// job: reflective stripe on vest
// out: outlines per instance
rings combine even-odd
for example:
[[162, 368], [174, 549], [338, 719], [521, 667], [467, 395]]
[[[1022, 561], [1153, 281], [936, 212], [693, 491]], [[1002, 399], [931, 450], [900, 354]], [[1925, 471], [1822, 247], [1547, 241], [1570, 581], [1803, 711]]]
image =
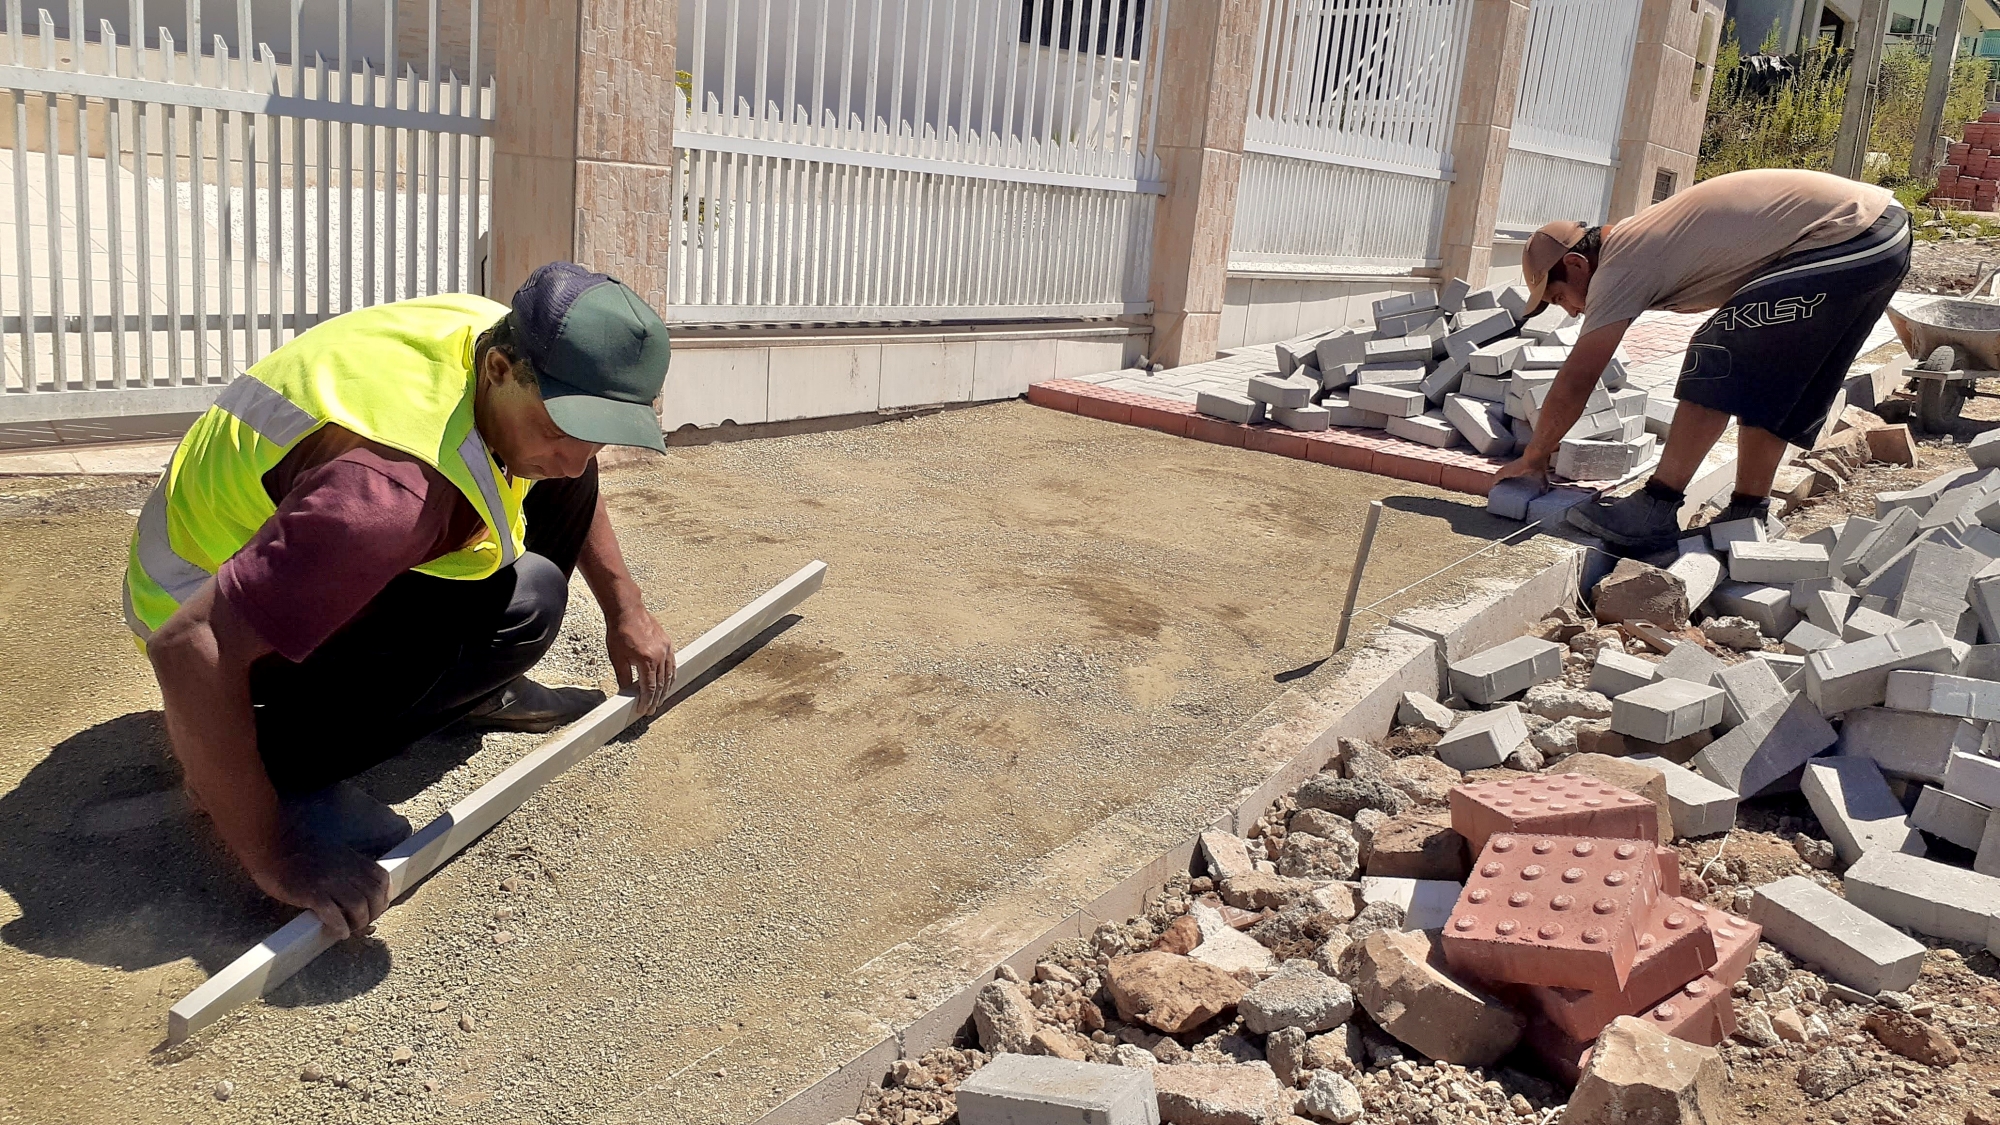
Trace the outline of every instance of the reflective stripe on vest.
[[481, 493], [486, 506], [497, 523], [502, 554], [501, 568], [509, 567], [517, 560], [513, 531], [502, 500], [498, 483], [493, 475], [490, 455], [477, 429], [473, 429], [459, 446], [458, 451], [472, 475]]

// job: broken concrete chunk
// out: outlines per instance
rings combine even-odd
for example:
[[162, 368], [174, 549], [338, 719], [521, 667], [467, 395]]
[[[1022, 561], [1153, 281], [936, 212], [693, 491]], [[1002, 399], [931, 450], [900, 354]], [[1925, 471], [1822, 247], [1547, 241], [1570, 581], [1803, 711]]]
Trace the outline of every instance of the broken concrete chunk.
[[1687, 625], [1690, 609], [1687, 588], [1682, 579], [1671, 572], [1635, 559], [1621, 559], [1613, 570], [1595, 589], [1593, 611], [1598, 621], [1610, 624], [1634, 620], [1647, 621], [1668, 629], [1677, 629]]
[[1300, 786], [1294, 798], [1302, 808], [1317, 808], [1354, 820], [1362, 809], [1375, 809], [1392, 816], [1410, 807], [1411, 799], [1404, 793], [1379, 779], [1358, 777], [1336, 778], [1322, 774], [1309, 779]]
[[1123, 1021], [1140, 1022], [1171, 1034], [1190, 1030], [1234, 1008], [1246, 989], [1242, 982], [1225, 970], [1195, 959], [1162, 952], [1146, 952], [1113, 958], [1106, 969], [1106, 987]]
[[1027, 1120], [1051, 1125], [1158, 1125], [1157, 1094], [1150, 1070], [1012, 1053], [997, 1056], [958, 1086], [955, 1095], [960, 1125], [1014, 1125]]
[[1511, 1051], [1521, 1038], [1526, 1021], [1498, 1000], [1454, 978], [1445, 967], [1441, 955], [1425, 932], [1379, 931], [1361, 942], [1356, 997], [1381, 1029], [1427, 1057], [1467, 1066], [1490, 1066]]
[[1672, 1037], [1637, 1017], [1620, 1016], [1600, 1035], [1562, 1117], [1566, 1125], [1720, 1125], [1734, 1118], [1726, 1094], [1729, 1072], [1717, 1049]]
[[1160, 1119], [1168, 1125], [1273, 1125], [1292, 1114], [1298, 1099], [1297, 1092], [1283, 1087], [1268, 1064], [1262, 1061], [1236, 1064], [1191, 1063], [1158, 1067], [1151, 1071], [1157, 1091]]
[[1198, 842], [1212, 876], [1218, 881], [1251, 874], [1255, 869], [1250, 858], [1247, 842], [1234, 834], [1211, 829], [1201, 833]]
[[1285, 1028], [1297, 1028], [1309, 1033], [1324, 1031], [1345, 1023], [1354, 1011], [1354, 997], [1348, 986], [1322, 972], [1308, 960], [1286, 961], [1276, 973], [1249, 989], [1237, 1003], [1246, 1029], [1256, 1034], [1267, 1034]]
[[1466, 839], [1453, 828], [1451, 815], [1443, 809], [1419, 809], [1392, 818], [1372, 834], [1367, 869], [1369, 876], [1461, 882], [1467, 873], [1470, 860]]
[[1399, 704], [1395, 720], [1399, 725], [1418, 729], [1434, 731], [1441, 734], [1449, 730], [1461, 714], [1421, 693], [1405, 692]]
[[1611, 699], [1593, 690], [1580, 689], [1559, 683], [1546, 683], [1530, 688], [1524, 697], [1523, 704], [1528, 713], [1554, 721], [1572, 717], [1591, 719], [1609, 718], [1614, 710]]
[[976, 994], [973, 1013], [975, 1029], [981, 1048], [990, 1054], [1025, 1052], [1040, 1024], [1032, 1005], [1017, 984], [1004, 980], [994, 980], [986, 985]]

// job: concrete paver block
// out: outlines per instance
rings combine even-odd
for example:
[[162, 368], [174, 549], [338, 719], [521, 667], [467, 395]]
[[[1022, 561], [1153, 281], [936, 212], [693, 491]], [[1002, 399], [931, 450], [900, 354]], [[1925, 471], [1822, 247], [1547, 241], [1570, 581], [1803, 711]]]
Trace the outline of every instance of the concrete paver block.
[[1381, 429], [1386, 426], [1387, 416], [1377, 412], [1353, 407], [1346, 393], [1332, 392], [1322, 400], [1321, 406], [1329, 412], [1329, 421], [1332, 426]]
[[1544, 371], [1552, 372], [1559, 369], [1567, 360], [1570, 349], [1556, 346], [1538, 345], [1526, 349], [1520, 362], [1521, 370]]
[[1580, 989], [1619, 989], [1625, 987], [1638, 952], [1639, 928], [1661, 899], [1652, 844], [1573, 837], [1502, 834], [1490, 838], [1441, 938], [1446, 959], [1455, 969], [1482, 979]]
[[1751, 654], [1751, 659], [1770, 665], [1781, 686], [1788, 693], [1803, 691], [1804, 659], [1802, 655], [1765, 651]]
[[1630, 759], [1652, 767], [1663, 775], [1667, 792], [1667, 801], [1675, 836], [1683, 838], [1700, 837], [1725, 832], [1734, 826], [1739, 800], [1737, 794], [1696, 772], [1662, 758], [1646, 756]]
[[1701, 910], [1689, 900], [1665, 897], [1643, 924], [1639, 950], [1626, 985], [1622, 989], [1591, 991], [1530, 986], [1526, 992], [1545, 1017], [1569, 1035], [1589, 1041], [1616, 1017], [1635, 1015], [1663, 1001], [1687, 982], [1707, 974], [1717, 961], [1716, 941]]
[[1808, 878], [1794, 875], [1755, 889], [1751, 902], [1749, 917], [1763, 927], [1764, 938], [1801, 961], [1820, 966], [1834, 980], [1872, 996], [1882, 992], [1907, 990], [1919, 977], [1926, 950], [1922, 944]]
[[1846, 564], [1865, 539], [1881, 525], [1878, 521], [1869, 517], [1853, 515], [1838, 525], [1839, 530], [1832, 544], [1828, 546], [1830, 569], [1835, 575], [1844, 575]]
[[1908, 508], [1898, 508], [1879, 520], [1878, 526], [1867, 533], [1843, 562], [1840, 575], [1851, 583], [1860, 581], [1887, 563], [1917, 535], [1920, 514]]
[[1300, 408], [1310, 404], [1311, 389], [1302, 383], [1291, 379], [1265, 375], [1259, 375], [1249, 378], [1246, 392], [1249, 398], [1273, 407]]
[[1977, 754], [1954, 753], [1946, 768], [1942, 784], [1946, 792], [1991, 808], [2000, 806], [2000, 761]]
[[1301, 432], [1317, 432], [1327, 430], [1331, 422], [1331, 412], [1320, 406], [1309, 405], [1297, 408], [1274, 408], [1270, 411], [1272, 422], [1286, 429]]
[[1954, 717], [1872, 707], [1847, 711], [1839, 734], [1838, 751], [1841, 755], [1869, 757], [1890, 776], [1940, 784], [1955, 753], [1977, 754], [1982, 733], [1979, 724]]
[[1621, 477], [1636, 464], [1635, 458], [1637, 451], [1634, 445], [1619, 441], [1565, 437], [1560, 443], [1555, 464], [1557, 475], [1574, 480], [1613, 480]]
[[1617, 732], [1654, 742], [1670, 742], [1721, 723], [1725, 695], [1722, 689], [1677, 679], [1663, 677], [1613, 699], [1612, 729]]
[[1726, 665], [1699, 645], [1690, 642], [1678, 645], [1659, 662], [1656, 680], [1676, 679], [1703, 686], [1714, 686], [1714, 678]]
[[1480, 347], [1505, 335], [1513, 329], [1516, 323], [1515, 316], [1503, 309], [1487, 310], [1468, 309], [1459, 316], [1459, 329], [1446, 337], [1445, 346], [1448, 355], [1470, 354]]
[[1487, 510], [1493, 514], [1505, 518], [1522, 521], [1527, 520], [1530, 503], [1548, 490], [1544, 483], [1523, 478], [1512, 478], [1496, 483], [1487, 495]]
[[1461, 391], [1464, 381], [1468, 374], [1466, 358], [1448, 358], [1437, 365], [1421, 382], [1419, 388], [1433, 404], [1441, 404], [1450, 396]]
[[1488, 402], [1462, 395], [1451, 395], [1444, 399], [1443, 415], [1476, 451], [1484, 455], [1493, 455], [1513, 449], [1512, 431], [1505, 424], [1504, 413], [1497, 403]]
[[1049, 1056], [1002, 1052], [959, 1085], [956, 1096], [959, 1120], [965, 1125], [1157, 1125], [1161, 1121], [1151, 1069], [1065, 1060]]
[[1740, 725], [1746, 718], [1770, 707], [1785, 702], [1790, 695], [1783, 687], [1773, 667], [1767, 662], [1753, 659], [1726, 666], [1714, 675], [1713, 684], [1725, 693], [1721, 724], [1730, 728]]
[[1360, 365], [1354, 369], [1354, 386], [1384, 386], [1395, 387], [1407, 390], [1420, 391], [1429, 370], [1428, 365], [1421, 361], [1407, 361], [1395, 363], [1373, 363]]
[[1708, 550], [1703, 539], [1697, 536], [1683, 538], [1678, 545], [1678, 558], [1666, 569], [1683, 581], [1690, 607], [1699, 607], [1712, 595], [1722, 576], [1723, 561]]
[[1525, 691], [1528, 687], [1557, 678], [1562, 673], [1562, 655], [1566, 650], [1562, 644], [1524, 636], [1487, 649], [1450, 665], [1448, 670], [1451, 690], [1478, 705], [1490, 704]]
[[1365, 384], [1352, 387], [1347, 398], [1351, 407], [1382, 414], [1389, 418], [1414, 417], [1423, 414], [1428, 405], [1428, 400], [1420, 390], [1412, 390], [1397, 386], [1374, 384]]
[[1823, 714], [1832, 715], [1860, 707], [1881, 705], [1885, 700], [1889, 672], [1900, 670], [1922, 670], [1948, 672], [1956, 667], [1957, 658], [1939, 627], [1933, 622], [1922, 622], [1886, 635], [1843, 644], [1809, 655], [1806, 666], [1806, 694]]
[[1242, 424], [1258, 424], [1264, 421], [1266, 404], [1243, 395], [1231, 393], [1202, 391], [1197, 394], [1196, 408], [1199, 413], [1226, 421]]
[[1525, 340], [1512, 339], [1497, 341], [1483, 346], [1468, 354], [1469, 370], [1475, 374], [1491, 377], [1499, 377], [1513, 372], [1526, 346]]
[[1521, 711], [1516, 705], [1510, 704], [1492, 710], [1472, 714], [1460, 720], [1436, 743], [1435, 752], [1439, 760], [1461, 772], [1499, 766], [1527, 741], [1528, 732]]
[[1435, 448], [1450, 448], [1461, 443], [1463, 439], [1458, 429], [1441, 414], [1436, 412], [1427, 412], [1416, 416], [1406, 417], [1390, 416], [1384, 428], [1393, 436]]
[[1736, 542], [1765, 542], [1769, 535], [1764, 520], [1747, 518], [1708, 524], [1706, 529], [1711, 548], [1717, 552], [1726, 554]]
[[1599, 652], [1588, 685], [1589, 689], [1609, 697], [1614, 697], [1654, 681], [1657, 677], [1657, 664], [1634, 655], [1608, 648]]
[[1889, 675], [1884, 704], [1889, 708], [1990, 721], [2000, 718], [2000, 682], [1972, 679], [1940, 672], [1900, 670]]
[[1435, 345], [1427, 335], [1406, 335], [1368, 341], [1365, 345], [1365, 362], [1369, 364], [1417, 361], [1428, 361], [1432, 356]]
[[1370, 335], [1349, 330], [1343, 330], [1318, 341], [1314, 347], [1322, 371], [1328, 371], [1340, 366], [1364, 364], [1367, 359], [1366, 346]]
[[1949, 793], [1934, 785], [1923, 785], [1908, 821], [1911, 826], [1969, 850], [1977, 851], [1984, 835], [1990, 811], [1987, 807]]
[[2000, 880], [1935, 861], [1888, 850], [1870, 851], [1844, 873], [1844, 888], [1848, 902], [1891, 925], [1948, 940], [1987, 943], [1995, 916], [2000, 916]]
[[1505, 380], [1467, 373], [1460, 380], [1458, 393], [1499, 406], [1504, 419], [1507, 384]]
[[1455, 277], [1439, 288], [1437, 296], [1438, 306], [1444, 312], [1454, 314], [1461, 312], [1466, 306], [1466, 301], [1472, 290], [1469, 284], [1463, 279]]
[[1909, 572], [1891, 610], [1892, 615], [1907, 620], [1931, 620], [1948, 632], [1953, 632], [1967, 608], [1968, 587], [1990, 560], [1974, 551], [1933, 542], [1924, 542], [1917, 545]]
[[1634, 839], [1650, 841], [1656, 839], [1658, 812], [1653, 802], [1637, 794], [1577, 772], [1526, 776], [1452, 787], [1448, 796], [1452, 825], [1466, 841], [1473, 855], [1482, 854], [1491, 837], [1498, 833]]
[[1835, 847], [1841, 862], [1851, 864], [1869, 850], [1884, 849], [1921, 855], [1925, 849], [1920, 835], [1907, 823], [1904, 809], [1891, 792], [1879, 768], [1871, 759], [1856, 757], [1834, 757], [1807, 762], [1800, 787]]
[[1729, 572], [1732, 582], [1788, 583], [1827, 575], [1828, 561], [1826, 549], [1817, 545], [1788, 540], [1757, 542], [1740, 540], [1729, 545]]
[[2000, 643], [2000, 561], [1979, 570], [1968, 583], [1967, 597], [1980, 623], [1983, 639], [1990, 643]]
[[1884, 635], [1905, 627], [1905, 622], [1888, 614], [1863, 606], [1856, 606], [1848, 614], [1841, 628], [1841, 640], [1851, 642]]
[[2000, 876], [2000, 810], [1989, 814], [1977, 847], [1973, 870], [1981, 875]]
[[1530, 502], [1528, 514], [1528, 521], [1550, 527], [1566, 527], [1565, 517], [1569, 508], [1597, 499], [1598, 493], [1596, 489], [1565, 486], [1559, 486], [1549, 490]]
[[1744, 797], [1755, 796], [1778, 783], [1807, 761], [1837, 741], [1836, 733], [1806, 697], [1801, 695], [1750, 718], [1695, 755], [1691, 761], [1702, 775]]
[[1782, 639], [1786, 652], [1802, 656], [1836, 647], [1844, 642], [1839, 635], [1828, 631], [1809, 621], [1799, 621]]
[[1710, 611], [1719, 616], [1740, 616], [1755, 622], [1767, 637], [1784, 637], [1802, 618], [1790, 604], [1789, 590], [1783, 587], [1751, 583], [1724, 582], [1716, 587], [1708, 600]]

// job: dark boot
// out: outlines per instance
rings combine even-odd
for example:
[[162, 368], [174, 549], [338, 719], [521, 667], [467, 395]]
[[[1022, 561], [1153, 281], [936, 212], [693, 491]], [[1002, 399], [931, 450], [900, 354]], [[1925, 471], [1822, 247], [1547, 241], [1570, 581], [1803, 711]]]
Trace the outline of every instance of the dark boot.
[[491, 695], [465, 717], [466, 724], [478, 730], [542, 733], [554, 730], [584, 715], [604, 699], [601, 692], [576, 687], [548, 688], [522, 675]]
[[324, 844], [338, 844], [370, 858], [378, 858], [408, 837], [413, 832], [409, 821], [350, 781], [343, 780], [306, 795], [281, 799], [281, 807], [288, 829]]
[[1568, 510], [1567, 518], [1572, 525], [1601, 538], [1618, 553], [1630, 556], [1650, 555], [1674, 547], [1681, 533], [1678, 521], [1679, 501], [1663, 498], [1645, 489], [1609, 504], [1600, 501], [1576, 505]]
[[1752, 501], [1739, 498], [1732, 498], [1732, 502], [1718, 515], [1710, 521], [1711, 525], [1742, 519], [1754, 519], [1764, 523], [1771, 514], [1771, 501], [1767, 496]]

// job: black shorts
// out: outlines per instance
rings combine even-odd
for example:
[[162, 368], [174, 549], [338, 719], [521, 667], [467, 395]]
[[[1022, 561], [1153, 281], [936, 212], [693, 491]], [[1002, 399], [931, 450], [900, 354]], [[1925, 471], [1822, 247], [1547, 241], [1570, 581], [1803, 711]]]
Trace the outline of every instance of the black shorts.
[[1843, 243], [1782, 257], [1737, 292], [1693, 335], [1676, 389], [1676, 398], [1730, 414], [1744, 424], [1772, 432], [1792, 444], [1810, 449], [1849, 370], [1909, 269], [1912, 238], [1908, 213], [1894, 205], [1866, 232]]

